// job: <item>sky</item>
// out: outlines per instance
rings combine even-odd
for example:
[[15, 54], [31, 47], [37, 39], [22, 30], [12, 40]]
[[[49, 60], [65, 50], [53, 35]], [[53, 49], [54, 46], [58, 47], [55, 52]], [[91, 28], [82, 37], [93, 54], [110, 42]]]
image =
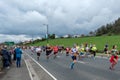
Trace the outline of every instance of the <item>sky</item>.
[[93, 31], [102, 26], [102, 25], [106, 25], [107, 23], [111, 23], [118, 19], [120, 16], [120, 0], [0, 0], [0, 42], [9, 41], [20, 41], [29, 40], [32, 38], [37, 38], [44, 37], [45, 35], [47, 30], [46, 25], [48, 25], [48, 32], [51, 34], [61, 35], [72, 34], [87, 34], [91, 31]]

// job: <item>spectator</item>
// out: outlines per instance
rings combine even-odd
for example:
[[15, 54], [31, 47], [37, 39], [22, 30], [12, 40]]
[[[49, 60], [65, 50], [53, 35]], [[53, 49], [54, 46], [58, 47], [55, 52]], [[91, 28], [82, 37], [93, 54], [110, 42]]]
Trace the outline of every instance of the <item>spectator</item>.
[[18, 67], [16, 68], [21, 67], [21, 59], [22, 51], [20, 47], [19, 46], [15, 49], [16, 59], [16, 65]]
[[16, 55], [15, 51], [16, 47], [14, 49], [13, 60], [14, 61], [16, 61]]
[[[0, 54], [0, 74], [1, 72], [3, 67], [2, 56], [0, 52]], [[1, 49], [0, 51], [1, 53]]]
[[5, 47], [1, 50], [1, 53], [3, 57], [3, 67], [9, 69], [10, 64], [9, 59], [10, 54], [9, 53], [7, 49], [7, 46], [3, 46]]

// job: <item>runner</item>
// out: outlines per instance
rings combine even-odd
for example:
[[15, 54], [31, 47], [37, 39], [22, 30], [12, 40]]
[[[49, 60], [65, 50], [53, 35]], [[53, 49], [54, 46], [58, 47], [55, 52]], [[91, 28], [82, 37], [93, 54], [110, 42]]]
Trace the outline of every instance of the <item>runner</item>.
[[31, 55], [33, 55], [34, 51], [34, 47], [32, 45], [31, 47], [31, 53], [32, 51]]
[[64, 52], [65, 49], [63, 44], [61, 47], [61, 53], [65, 53]]
[[77, 52], [80, 47], [77, 43], [76, 46]]
[[111, 54], [118, 53], [117, 46], [115, 45], [113, 45], [111, 52]]
[[81, 57], [84, 57], [85, 50], [83, 45], [80, 45], [82, 46], [78, 49], [79, 55], [79, 60], [83, 58]]
[[73, 69], [75, 62], [76, 64], [77, 58], [77, 54], [78, 56], [77, 51], [75, 44], [74, 46], [71, 50], [71, 57], [73, 61], [72, 62], [70, 65], [70, 68]]
[[90, 47], [89, 50], [91, 57], [93, 53], [92, 50], [93, 45], [90, 43], [89, 46]]
[[46, 59], [48, 60], [49, 59], [49, 55], [50, 55], [52, 50], [51, 49], [50, 45], [48, 44], [47, 43], [46, 50]]
[[37, 56], [37, 60], [39, 60], [41, 53], [42, 52], [41, 47], [37, 47], [36, 50]]
[[97, 49], [95, 45], [93, 45], [92, 50], [94, 60], [95, 58]]
[[69, 56], [70, 48], [68, 46], [66, 49], [66, 56]]
[[85, 47], [85, 53], [86, 51], [85, 55], [87, 58], [89, 54], [90, 56], [90, 51], [89, 53], [90, 49], [87, 44]]
[[110, 59], [111, 66], [110, 67], [111, 70], [114, 70], [115, 65], [118, 63], [118, 54], [117, 56], [118, 52], [116, 48], [118, 47], [115, 45], [114, 44], [112, 51], [112, 55]]
[[58, 49], [59, 53], [62, 53], [62, 46], [60, 45], [59, 44]]
[[53, 48], [54, 56], [54, 60], [57, 56], [58, 50], [58, 46], [54, 46]]
[[108, 49], [108, 44], [106, 44], [104, 48], [104, 53], [107, 54], [108, 59], [110, 57]]

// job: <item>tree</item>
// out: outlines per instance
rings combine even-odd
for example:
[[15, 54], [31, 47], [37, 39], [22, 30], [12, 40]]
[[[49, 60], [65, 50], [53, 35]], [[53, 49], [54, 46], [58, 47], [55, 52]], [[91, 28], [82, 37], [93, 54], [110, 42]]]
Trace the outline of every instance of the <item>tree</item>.
[[71, 38], [73, 36], [69, 34], [68, 33], [68, 38]]
[[48, 34], [48, 38], [53, 39], [55, 39], [55, 34]]
[[55, 34], [52, 34], [51, 37], [51, 39], [55, 39]]
[[94, 34], [93, 30], [92, 32], [91, 30], [89, 33], [90, 36], [93, 36]]
[[82, 34], [81, 33], [81, 37], [84, 37], [86, 35]]
[[120, 34], [120, 18], [118, 18], [114, 23], [110, 23], [102, 26], [96, 30], [95, 31], [94, 33], [96, 33], [96, 36], [106, 35], [119, 34]]

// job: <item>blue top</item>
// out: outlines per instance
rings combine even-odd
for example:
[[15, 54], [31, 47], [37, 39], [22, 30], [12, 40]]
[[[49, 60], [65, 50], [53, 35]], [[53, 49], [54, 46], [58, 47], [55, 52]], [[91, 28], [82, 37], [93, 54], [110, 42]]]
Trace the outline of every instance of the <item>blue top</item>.
[[16, 48], [15, 50], [16, 58], [21, 58], [22, 52], [23, 51], [19, 48]]

